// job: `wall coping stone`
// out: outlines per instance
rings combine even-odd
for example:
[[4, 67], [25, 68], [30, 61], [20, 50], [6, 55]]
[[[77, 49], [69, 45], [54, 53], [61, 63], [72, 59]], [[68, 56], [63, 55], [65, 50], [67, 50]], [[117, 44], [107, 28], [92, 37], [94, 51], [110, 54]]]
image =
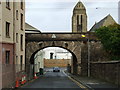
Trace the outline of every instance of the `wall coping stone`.
[[115, 60], [117, 61], [102, 61], [92, 62], [90, 63], [97, 64], [106, 64], [109, 63], [107, 64], [112, 63], [120, 63], [120, 60]]

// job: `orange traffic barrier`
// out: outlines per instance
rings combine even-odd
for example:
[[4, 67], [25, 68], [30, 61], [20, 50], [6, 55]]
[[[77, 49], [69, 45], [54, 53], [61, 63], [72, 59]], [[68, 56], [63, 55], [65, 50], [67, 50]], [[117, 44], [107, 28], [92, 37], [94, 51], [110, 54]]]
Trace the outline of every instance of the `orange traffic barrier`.
[[24, 74], [22, 77], [21, 84], [24, 84]]
[[18, 88], [20, 86], [19, 79], [17, 79], [15, 84], [15, 88]]
[[24, 75], [24, 83], [26, 83], [26, 75]]
[[34, 79], [37, 79], [38, 78], [36, 74], [36, 71], [34, 74]]

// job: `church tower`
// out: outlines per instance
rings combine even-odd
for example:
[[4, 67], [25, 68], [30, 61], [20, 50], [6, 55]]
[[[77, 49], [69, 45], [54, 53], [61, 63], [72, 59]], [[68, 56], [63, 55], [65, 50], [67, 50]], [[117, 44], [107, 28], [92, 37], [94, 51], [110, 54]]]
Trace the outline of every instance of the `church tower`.
[[79, 1], [74, 8], [73, 12], [72, 21], [72, 32], [74, 33], [83, 32], [87, 32], [87, 18], [86, 9], [82, 2], [80, 1]]

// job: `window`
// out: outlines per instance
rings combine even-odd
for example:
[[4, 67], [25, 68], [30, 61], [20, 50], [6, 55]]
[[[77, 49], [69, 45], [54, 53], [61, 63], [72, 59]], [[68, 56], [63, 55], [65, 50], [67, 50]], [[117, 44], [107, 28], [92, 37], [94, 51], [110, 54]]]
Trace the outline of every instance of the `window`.
[[18, 68], [18, 56], [16, 56], [16, 61], [15, 63], [16, 67], [16, 71]]
[[83, 19], [83, 15], [81, 15], [81, 28], [80, 26], [81, 30], [82, 31]]
[[18, 56], [16, 56], [16, 67], [18, 64]]
[[23, 14], [21, 14], [21, 30], [23, 30]]
[[23, 0], [21, 0], [21, 9], [23, 9]]
[[23, 35], [21, 33], [21, 51], [23, 51]]
[[16, 43], [18, 43], [18, 33], [16, 33]]
[[6, 37], [9, 38], [10, 36], [10, 32], [9, 34], [10, 30], [10, 23], [8, 22], [6, 22]]
[[80, 26], [81, 30], [82, 30], [83, 18], [82, 14], [81, 17], [81, 28]]
[[53, 54], [55, 53], [50, 53], [50, 59], [53, 59]]
[[82, 23], [83, 16], [81, 14], [81, 25]]
[[18, 20], [18, 10], [16, 10], [16, 20]]
[[77, 15], [77, 25], [79, 25], [79, 15]]
[[6, 0], [6, 8], [10, 10], [10, 0]]
[[21, 66], [20, 70], [22, 70], [23, 62], [23, 56], [21, 54], [20, 59], [20, 68]]
[[6, 51], [6, 62], [4, 63], [9, 64], [10, 60], [10, 51]]
[[82, 31], [83, 20], [83, 16], [81, 15], [77, 15], [77, 29], [78, 31]]

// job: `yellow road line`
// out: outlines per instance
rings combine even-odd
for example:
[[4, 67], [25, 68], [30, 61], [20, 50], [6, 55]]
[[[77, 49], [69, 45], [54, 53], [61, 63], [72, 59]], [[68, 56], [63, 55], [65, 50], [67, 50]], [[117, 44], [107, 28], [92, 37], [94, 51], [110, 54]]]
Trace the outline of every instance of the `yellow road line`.
[[74, 79], [69, 76], [63, 71], [63, 72], [68, 78], [74, 82], [81, 88], [85, 90], [89, 90], [89, 89]]
[[88, 90], [88, 88], [81, 84], [77, 81], [69, 76], [67, 77], [74, 82], [81, 88], [85, 90]]

